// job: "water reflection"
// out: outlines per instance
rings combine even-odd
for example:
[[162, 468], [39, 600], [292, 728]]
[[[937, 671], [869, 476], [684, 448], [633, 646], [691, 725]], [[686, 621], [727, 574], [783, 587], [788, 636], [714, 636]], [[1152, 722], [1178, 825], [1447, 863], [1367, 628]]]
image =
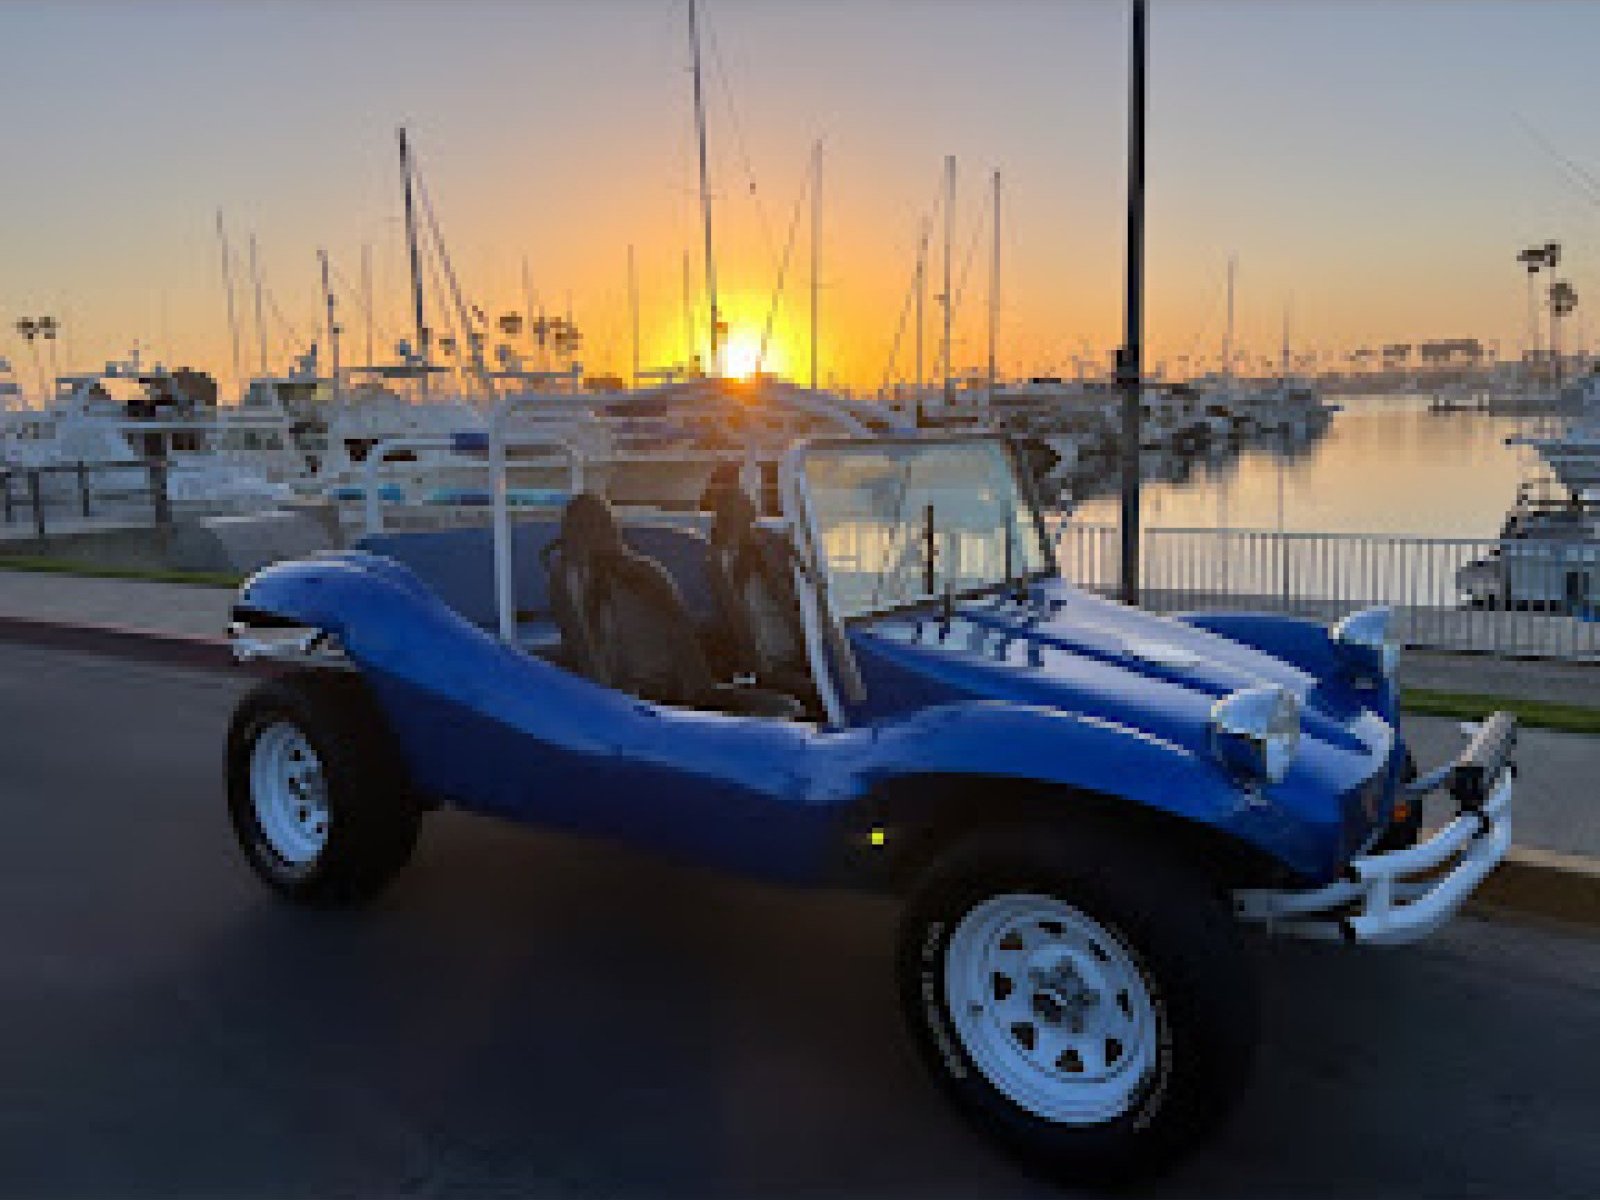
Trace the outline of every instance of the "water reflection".
[[[1293, 531], [1411, 533], [1440, 536], [1494, 537], [1532, 460], [1530, 451], [1507, 446], [1504, 439], [1517, 432], [1517, 418], [1477, 412], [1429, 413], [1424, 398], [1408, 397], [1349, 397], [1326, 430], [1314, 438], [1219, 449], [1193, 457], [1169, 455], [1144, 459], [1143, 513], [1146, 524], [1170, 527], [1278, 528], [1281, 498], [1283, 528]], [[1076, 511], [1084, 522], [1116, 522], [1118, 513], [1114, 479], [1102, 479]]]

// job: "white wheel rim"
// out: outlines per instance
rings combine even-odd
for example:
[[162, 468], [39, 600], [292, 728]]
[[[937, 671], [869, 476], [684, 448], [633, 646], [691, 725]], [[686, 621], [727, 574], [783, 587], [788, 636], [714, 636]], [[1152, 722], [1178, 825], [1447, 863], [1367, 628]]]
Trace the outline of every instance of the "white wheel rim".
[[973, 1063], [992, 1085], [1018, 1106], [1045, 1120], [1074, 1125], [1099, 1124], [1115, 1119], [1130, 1108], [1157, 1067], [1158, 1019], [1148, 984], [1125, 944], [1097, 921], [1054, 897], [1027, 893], [995, 896], [972, 908], [955, 927], [946, 951], [945, 999], [958, 1034]]
[[250, 787], [255, 816], [263, 837], [270, 849], [289, 866], [299, 867], [314, 861], [326, 845], [329, 823], [326, 787], [319, 758], [301, 730], [290, 722], [276, 722], [260, 732], [253, 746], [250, 765]]

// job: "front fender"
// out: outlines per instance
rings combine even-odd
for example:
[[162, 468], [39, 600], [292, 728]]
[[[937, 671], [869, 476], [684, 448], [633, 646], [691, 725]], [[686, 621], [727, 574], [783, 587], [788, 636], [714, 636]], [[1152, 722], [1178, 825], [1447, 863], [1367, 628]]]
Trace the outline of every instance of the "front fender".
[[1372, 709], [1393, 727], [1398, 725], [1398, 690], [1392, 680], [1377, 690], [1357, 691], [1350, 686], [1336, 654], [1329, 629], [1318, 621], [1275, 614], [1220, 612], [1182, 614], [1177, 618], [1188, 624], [1251, 647], [1290, 663], [1315, 678], [1319, 687], [1337, 693], [1343, 701]]
[[970, 777], [991, 787], [998, 780], [1108, 797], [1204, 826], [1245, 842], [1300, 874], [1315, 876], [1328, 871], [1330, 847], [1337, 844], [1337, 829], [1308, 822], [1306, 812], [1264, 802], [1236, 784], [1213, 760], [1137, 730], [1084, 715], [1047, 708], [979, 700], [927, 709], [909, 718], [879, 727], [874, 736], [871, 768], [865, 782], [870, 793], [932, 776]]
[[1183, 613], [1176, 618], [1188, 624], [1250, 647], [1287, 662], [1318, 679], [1328, 679], [1338, 675], [1338, 665], [1327, 627], [1315, 621], [1277, 614], [1226, 612]]

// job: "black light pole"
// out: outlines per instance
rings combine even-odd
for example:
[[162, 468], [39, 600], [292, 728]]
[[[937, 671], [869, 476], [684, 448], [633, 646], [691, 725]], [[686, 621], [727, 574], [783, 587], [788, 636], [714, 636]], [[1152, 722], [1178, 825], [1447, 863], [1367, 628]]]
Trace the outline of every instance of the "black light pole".
[[1117, 356], [1117, 382], [1122, 394], [1121, 485], [1121, 597], [1124, 603], [1137, 604], [1139, 597], [1140, 557], [1140, 442], [1144, 255], [1144, 211], [1147, 0], [1132, 0], [1129, 119], [1125, 326], [1124, 343]]

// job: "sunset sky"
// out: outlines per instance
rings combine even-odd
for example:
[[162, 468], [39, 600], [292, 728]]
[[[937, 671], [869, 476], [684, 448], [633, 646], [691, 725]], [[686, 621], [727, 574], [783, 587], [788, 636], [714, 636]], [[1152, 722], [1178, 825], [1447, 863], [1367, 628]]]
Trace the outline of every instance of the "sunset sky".
[[[213, 220], [224, 210], [242, 276], [247, 232], [256, 232], [275, 305], [304, 342], [320, 320], [316, 247], [327, 246], [342, 277], [357, 282], [362, 244], [372, 246], [380, 345], [405, 333], [405, 275], [394, 127], [407, 122], [468, 299], [492, 315], [520, 305], [522, 256], [547, 307], [575, 311], [590, 371], [627, 370], [626, 250], [637, 246], [646, 366], [682, 358], [682, 255], [700, 268], [684, 0], [141, 3], [11, 3], [0, 7], [0, 316], [0, 351], [26, 376], [30, 359], [9, 328], [17, 317], [48, 312], [63, 320], [71, 365], [95, 364], [140, 340], [161, 357], [232, 374]], [[1519, 350], [1526, 306], [1515, 251], [1526, 242], [1562, 239], [1583, 304], [1600, 301], [1591, 235], [1599, 215], [1600, 3], [1153, 0], [1152, 8], [1149, 337], [1153, 360], [1217, 351], [1227, 254], [1238, 253], [1240, 338], [1254, 353], [1276, 353], [1283, 305], [1292, 297], [1297, 343], [1327, 352], [1385, 339], [1475, 335]], [[1008, 373], [1070, 370], [1074, 354], [1102, 358], [1120, 334], [1127, 5], [1113, 0], [706, 0], [706, 51], [719, 275], [736, 343], [757, 338], [814, 138], [825, 139], [822, 374], [859, 387], [881, 383], [911, 277], [920, 220], [934, 215], [945, 153], [959, 156], [957, 274], [977, 241], [957, 320], [957, 366], [983, 361], [989, 172], [1000, 169], [1005, 193], [1001, 368]], [[798, 374], [806, 362], [807, 225], [803, 219], [778, 324], [774, 367]], [[347, 359], [360, 356], [364, 324], [352, 296], [343, 302]], [[238, 282], [248, 369], [256, 362], [249, 292]], [[271, 360], [284, 364], [289, 337], [271, 317]], [[909, 330], [894, 374], [911, 372]], [[942, 227], [933, 225], [934, 293]]]

